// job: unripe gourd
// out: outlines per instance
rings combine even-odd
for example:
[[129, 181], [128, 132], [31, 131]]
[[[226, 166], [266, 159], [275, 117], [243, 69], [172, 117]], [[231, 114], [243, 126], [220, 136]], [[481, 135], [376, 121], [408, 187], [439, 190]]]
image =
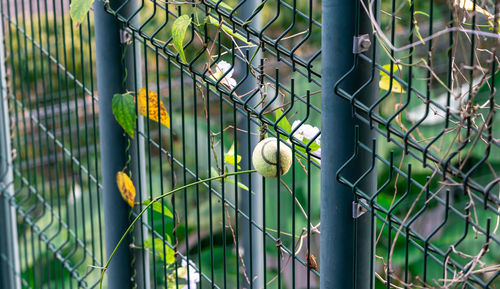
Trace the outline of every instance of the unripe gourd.
[[[255, 169], [264, 177], [273, 178], [277, 177], [278, 169], [278, 139], [274, 137], [270, 137], [264, 139], [258, 143], [255, 147], [253, 151], [252, 158], [252, 162]], [[279, 146], [279, 171], [280, 175], [286, 174], [290, 168], [292, 163], [292, 151], [285, 143], [281, 142]]]

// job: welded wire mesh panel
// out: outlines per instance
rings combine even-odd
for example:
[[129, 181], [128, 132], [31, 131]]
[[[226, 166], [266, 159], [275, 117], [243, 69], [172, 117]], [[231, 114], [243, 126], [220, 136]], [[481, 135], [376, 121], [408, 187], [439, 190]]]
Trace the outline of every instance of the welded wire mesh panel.
[[16, 210], [17, 220], [19, 259], [19, 268], [2, 266], [1, 270], [16, 270], [15, 274], [21, 278], [22, 288], [94, 288], [101, 272], [90, 266], [102, 266], [103, 242], [98, 159], [97, 97], [94, 93], [92, 21], [88, 18], [77, 28], [68, 16], [69, 1], [40, 1], [8, 0], [0, 2], [1, 6], [7, 75], [8, 95], [4, 95], [8, 100], [8, 110], [11, 128], [13, 163], [9, 164], [14, 174], [13, 195], [4, 195]]
[[[95, 288], [106, 266], [103, 243], [104, 235], [103, 217], [114, 214], [112, 206], [101, 209], [101, 175], [116, 176], [117, 187], [132, 208], [123, 226], [140, 215], [132, 236], [122, 245], [135, 254], [123, 268], [132, 269], [131, 288], [318, 288], [320, 279], [319, 268], [321, 137], [320, 133], [321, 63], [321, 2], [313, 0], [215, 1], [173, 1], [151, 0], [104, 1], [105, 16], [113, 16], [120, 25], [121, 67], [114, 70], [123, 75], [122, 91], [113, 96], [113, 118], [124, 128], [123, 141], [129, 141], [126, 151], [116, 153], [126, 164], [120, 172], [101, 172], [97, 130], [98, 96], [94, 93], [95, 67], [102, 68], [106, 61], [96, 64], [92, 14], [78, 25], [69, 18], [70, 1], [44, 1], [4, 0], [1, 4], [6, 59], [10, 132], [13, 151], [13, 196], [3, 194], [17, 213], [19, 268], [8, 266], [21, 279], [23, 288]], [[368, 280], [375, 279], [375, 288], [495, 288], [500, 286], [500, 242], [499, 147], [496, 111], [497, 50], [499, 35], [498, 5], [491, 0], [355, 1], [355, 17], [349, 18], [358, 34], [354, 41], [352, 65], [337, 82], [334, 91], [322, 91], [330, 97], [341, 97], [351, 104], [353, 119], [377, 132], [372, 142], [357, 131], [352, 157], [337, 171], [337, 180], [353, 191], [353, 219], [371, 217], [371, 234], [353, 234], [354, 243], [371, 242], [370, 259], [353, 256], [353, 260], [371, 260]], [[378, 180], [377, 188], [364, 188], [375, 173]], [[378, 88], [377, 97], [367, 100], [374, 83]], [[365, 170], [366, 161], [371, 156], [371, 166]], [[354, 271], [366, 264], [354, 264]], [[344, 39], [350, 48], [353, 39]]]
[[[498, 59], [495, 52], [498, 47], [498, 4], [494, 1], [361, 1], [357, 3], [358, 18], [368, 18], [370, 27], [375, 33], [372, 39], [373, 46], [364, 54], [354, 56], [353, 67], [367, 62], [373, 66], [372, 75], [380, 76], [378, 99], [369, 102], [357, 97], [359, 91], [345, 91], [342, 84], [354, 75], [349, 71], [337, 84], [337, 94], [352, 102], [356, 117], [380, 133], [373, 144], [360, 142], [346, 168], [364, 151], [372, 154], [373, 164], [369, 171], [360, 173], [360, 178], [348, 178], [340, 171], [340, 181], [351, 188], [371, 216], [374, 227], [374, 272], [377, 288], [495, 288], [500, 285], [499, 222], [499, 191], [498, 178], [499, 164], [498, 119], [495, 115], [498, 101], [497, 85]], [[378, 167], [378, 188], [374, 195], [359, 190], [358, 183]], [[360, 80], [358, 89], [372, 80]]]
[[[158, 201], [141, 219], [146, 242], [135, 241], [133, 247], [149, 258], [151, 288], [173, 288], [195, 283], [202, 288], [318, 288], [319, 272], [316, 261], [319, 251], [319, 201], [320, 135], [318, 127], [320, 120], [320, 5], [317, 1], [217, 2], [169, 2], [148, 0], [136, 2], [134, 9], [129, 1], [105, 6], [106, 10], [122, 23], [128, 41], [124, 53], [132, 51], [137, 65], [127, 75], [137, 75], [140, 70], [143, 78], [136, 81], [132, 92], [137, 102], [137, 112], [145, 116], [144, 127], [137, 125], [137, 142], [145, 141], [145, 169], [136, 187], [145, 192], [138, 203], [156, 198], [174, 189], [182, 189]], [[263, 164], [276, 169], [276, 163], [291, 161], [291, 168], [279, 165], [282, 175], [272, 171], [268, 179], [253, 171], [220, 179], [205, 180], [227, 173], [252, 170], [252, 153], [258, 141], [268, 137], [280, 138], [279, 146], [292, 152]], [[186, 189], [182, 187], [196, 181], [200, 183]], [[145, 103], [141, 113], [141, 99], [149, 99]]]

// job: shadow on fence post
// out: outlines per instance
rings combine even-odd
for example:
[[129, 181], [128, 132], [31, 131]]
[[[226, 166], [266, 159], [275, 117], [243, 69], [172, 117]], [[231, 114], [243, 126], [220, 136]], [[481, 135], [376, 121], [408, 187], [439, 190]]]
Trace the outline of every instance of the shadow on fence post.
[[[141, 86], [141, 67], [138, 47], [128, 46], [124, 66], [122, 62], [122, 44], [123, 36], [121, 26], [114, 16], [106, 12], [102, 1], [96, 1], [94, 7], [97, 72], [99, 106], [100, 150], [103, 191], [103, 204], [105, 227], [106, 260], [129, 225], [130, 206], [122, 199], [116, 184], [116, 173], [124, 168], [128, 157], [126, 150], [128, 143], [128, 137], [116, 121], [112, 112], [112, 99], [114, 94], [137, 89]], [[108, 289], [125, 289], [134, 287], [134, 281], [141, 288], [149, 288], [149, 264], [147, 252], [144, 256], [142, 250], [131, 250], [129, 246], [132, 240], [128, 238], [117, 251], [109, 267], [106, 271]], [[145, 191], [139, 180], [144, 180], [144, 140], [135, 135], [137, 139], [131, 140], [130, 152], [132, 156], [129, 167], [132, 172], [132, 178], [137, 192], [136, 201], [140, 199], [139, 195], [145, 196]], [[119, 10], [121, 15], [131, 15], [137, 8], [137, 1], [131, 1]], [[135, 244], [142, 244], [143, 236], [139, 230], [135, 230]], [[112, 9], [122, 6], [122, 1], [111, 0], [109, 4]], [[128, 75], [125, 87], [122, 85], [126, 68]], [[139, 117], [137, 129], [141, 130], [143, 117]], [[137, 45], [134, 41], [133, 45]]]
[[[339, 85], [342, 90], [353, 93], [372, 77], [372, 65], [353, 54], [353, 36], [368, 33], [369, 24], [368, 19], [358, 1], [332, 0], [323, 0], [322, 5], [322, 133], [321, 139], [322, 149], [321, 182], [321, 288], [365, 289], [374, 288], [374, 280], [370, 265], [375, 254], [371, 247], [372, 233], [369, 214], [365, 214], [356, 219], [353, 218], [352, 204], [355, 199], [351, 189], [337, 181], [336, 174], [339, 169], [353, 154], [355, 125], [360, 127], [359, 141], [371, 147], [372, 140], [376, 138], [375, 132], [369, 126], [354, 119], [352, 105], [334, 92], [338, 81], [356, 64], [356, 68]], [[341, 174], [351, 181], [356, 179], [370, 168], [372, 154], [360, 149], [359, 154]], [[356, 95], [356, 99], [368, 105], [372, 104], [377, 97], [378, 71], [374, 70], [375, 74], [369, 85]], [[377, 190], [376, 168], [357, 187], [370, 196]], [[372, 57], [372, 46], [366, 54]]]
[[19, 273], [20, 275], [19, 258], [17, 240], [17, 227], [15, 207], [10, 205], [9, 203], [14, 194], [14, 190], [12, 164], [12, 157], [10, 131], [9, 112], [7, 99], [8, 97], [8, 92], [6, 80], [3, 28], [3, 20], [0, 24], [0, 122], [0, 288], [21, 289]]

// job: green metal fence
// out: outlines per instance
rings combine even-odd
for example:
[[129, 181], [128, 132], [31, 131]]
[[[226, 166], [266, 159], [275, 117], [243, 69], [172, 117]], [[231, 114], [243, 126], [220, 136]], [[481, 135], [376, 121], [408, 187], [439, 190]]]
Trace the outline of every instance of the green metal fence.
[[[406, 0], [356, 1], [326, 0], [224, 0], [218, 1], [96, 0], [91, 11], [76, 21], [69, 16], [77, 0], [1, 0], [0, 10], [2, 21], [0, 55], [2, 94], [0, 137], [0, 288], [13, 288], [401, 288], [497, 288], [500, 284], [500, 250], [499, 139], [496, 113], [499, 29], [497, 3], [489, 0], [423, 1]], [[261, 151], [257, 143], [268, 137], [278, 138], [268, 142]]]
[[[76, 28], [64, 12], [68, 3], [43, 1], [1, 1], [3, 44], [2, 55], [6, 72], [2, 74], [3, 84], [2, 105], [2, 126], [5, 130], [2, 136], [2, 147], [10, 143], [11, 150], [2, 151], [2, 173], [6, 172], [14, 177], [2, 178], [2, 201], [15, 211], [15, 217], [7, 213], [6, 219], [2, 218], [2, 226], [10, 221], [18, 225], [9, 231], [2, 231], [2, 237], [11, 247], [2, 247], [2, 282], [6, 281], [4, 276], [15, 275], [14, 282], [1, 283], [2, 288], [16, 288], [16, 282], [23, 288], [62, 288], [93, 287], [99, 273], [87, 265], [102, 266], [104, 231], [102, 223], [102, 188], [100, 181], [97, 116], [98, 112], [98, 99], [95, 93], [93, 28], [90, 20]], [[16, 254], [11, 254], [12, 247], [16, 248]]]

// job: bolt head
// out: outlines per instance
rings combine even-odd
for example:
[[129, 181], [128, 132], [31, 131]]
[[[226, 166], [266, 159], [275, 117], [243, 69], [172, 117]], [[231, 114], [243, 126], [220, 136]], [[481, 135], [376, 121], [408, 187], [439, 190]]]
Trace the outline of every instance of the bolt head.
[[371, 43], [370, 39], [364, 38], [366, 39], [362, 39], [360, 44], [361, 48], [365, 49], [370, 47]]

